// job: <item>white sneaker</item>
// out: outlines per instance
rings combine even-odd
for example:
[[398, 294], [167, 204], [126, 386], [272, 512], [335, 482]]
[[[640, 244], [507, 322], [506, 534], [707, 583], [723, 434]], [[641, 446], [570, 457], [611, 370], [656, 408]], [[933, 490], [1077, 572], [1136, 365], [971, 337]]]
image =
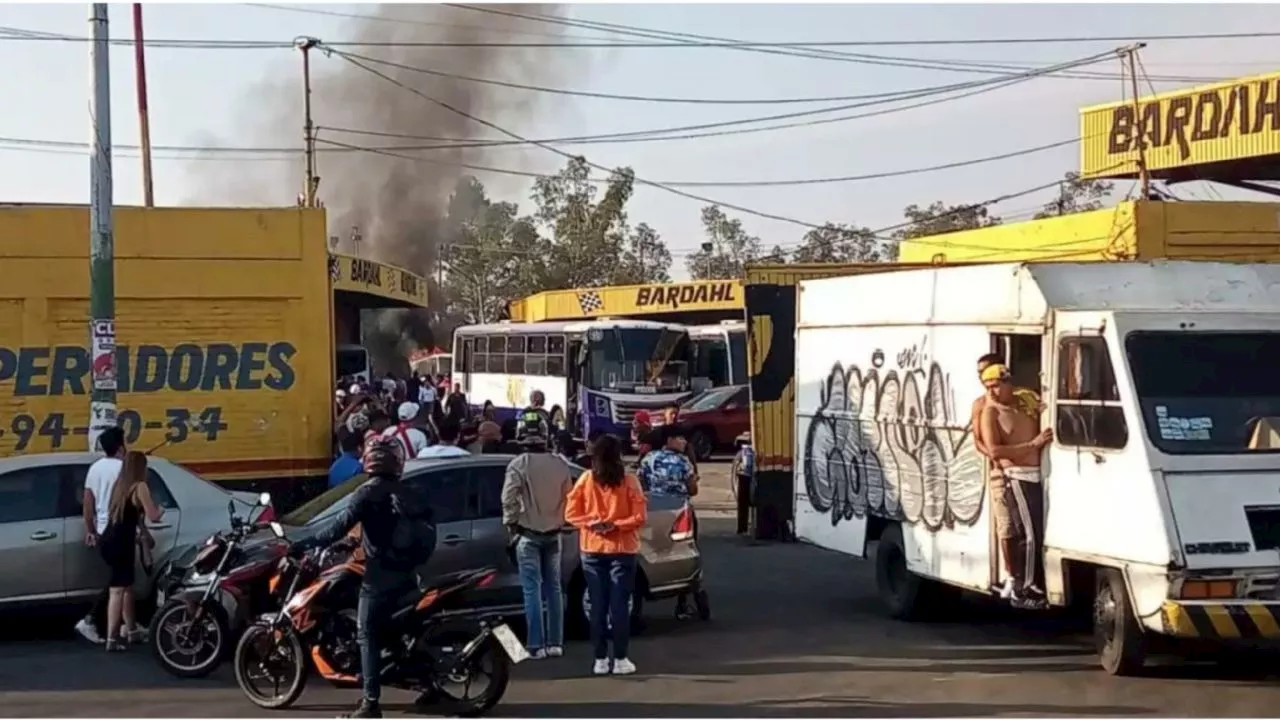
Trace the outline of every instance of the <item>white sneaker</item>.
[[637, 669], [634, 663], [628, 659], [625, 658], [615, 659], [613, 666], [612, 674], [617, 675], [627, 675], [634, 674], [637, 670]]
[[75, 626], [75, 631], [88, 641], [95, 644], [103, 644], [104, 640], [98, 632], [91, 621], [86, 618], [79, 621]]
[[553, 658], [559, 657], [563, 656], [563, 648], [560, 646], [550, 646], [545, 649], [545, 653], [546, 657]]
[[1015, 597], [1015, 585], [1012, 577], [1006, 577], [1004, 582], [1000, 588], [998, 594], [1001, 599], [1011, 599]]
[[607, 659], [598, 659], [594, 661], [593, 674], [598, 676], [603, 675], [607, 675], [612, 671], [611, 662]]
[[529, 660], [539, 660], [547, 658], [547, 652], [542, 649], [538, 649], [536, 650], [531, 650], [529, 653]]

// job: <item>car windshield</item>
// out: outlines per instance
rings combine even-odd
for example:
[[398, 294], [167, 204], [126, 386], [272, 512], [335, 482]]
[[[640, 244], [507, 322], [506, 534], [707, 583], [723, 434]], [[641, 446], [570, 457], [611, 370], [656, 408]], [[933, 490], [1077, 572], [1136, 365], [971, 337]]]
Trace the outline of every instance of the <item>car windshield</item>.
[[589, 389], [619, 392], [638, 392], [680, 391], [688, 388], [690, 344], [687, 333], [673, 329], [637, 328], [600, 328], [589, 331], [587, 338], [587, 371], [585, 381]]
[[733, 395], [737, 392], [738, 387], [725, 387], [710, 390], [692, 398], [681, 407], [682, 411], [689, 412], [703, 412], [717, 409], [721, 406]]
[[1239, 454], [1280, 450], [1280, 373], [1274, 359], [1280, 356], [1280, 332], [1133, 332], [1127, 336], [1125, 345], [1147, 434], [1156, 447], [1168, 454]]
[[335, 514], [341, 509], [340, 501], [347, 497], [367, 480], [366, 475], [360, 474], [345, 482], [328, 490], [290, 512], [281, 519], [282, 524], [295, 527], [309, 524], [318, 521], [322, 521]]

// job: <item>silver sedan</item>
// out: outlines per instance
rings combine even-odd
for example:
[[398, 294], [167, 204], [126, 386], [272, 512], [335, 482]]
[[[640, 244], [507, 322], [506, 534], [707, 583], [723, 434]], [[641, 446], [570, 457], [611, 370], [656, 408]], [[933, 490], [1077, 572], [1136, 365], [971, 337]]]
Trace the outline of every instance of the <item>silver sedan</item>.
[[[81, 604], [102, 590], [108, 578], [108, 569], [96, 549], [85, 546], [82, 501], [87, 468], [101, 455], [86, 453], [48, 453], [0, 458], [0, 609], [39, 605]], [[229, 527], [228, 502], [235, 501], [238, 515], [244, 516], [256, 501], [256, 494], [230, 492], [161, 457], [149, 457], [148, 484], [155, 502], [165, 510], [161, 520], [147, 525], [156, 542], [152, 558], [157, 569], [172, 555], [200, 542], [215, 531]], [[152, 579], [139, 570], [136, 591], [144, 599], [152, 593]]]

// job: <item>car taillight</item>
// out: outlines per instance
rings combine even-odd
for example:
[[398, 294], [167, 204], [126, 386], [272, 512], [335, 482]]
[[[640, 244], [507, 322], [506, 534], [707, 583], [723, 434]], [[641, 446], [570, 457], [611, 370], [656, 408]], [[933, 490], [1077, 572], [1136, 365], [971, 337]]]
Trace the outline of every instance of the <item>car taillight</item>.
[[693, 538], [693, 517], [692, 510], [687, 504], [678, 514], [671, 528], [669, 536], [672, 541], [685, 541]]
[[475, 586], [477, 588], [486, 588], [492, 584], [496, 578], [496, 573], [490, 573], [478, 581]]

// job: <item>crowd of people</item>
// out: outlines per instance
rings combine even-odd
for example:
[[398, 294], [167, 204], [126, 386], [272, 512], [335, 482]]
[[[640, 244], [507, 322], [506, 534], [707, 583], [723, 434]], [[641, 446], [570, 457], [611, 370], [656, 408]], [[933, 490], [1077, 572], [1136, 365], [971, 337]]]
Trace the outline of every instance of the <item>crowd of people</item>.
[[[563, 655], [564, 613], [561, 568], [562, 534], [566, 526], [577, 529], [580, 555], [590, 603], [589, 623], [596, 675], [635, 673], [637, 668], [629, 656], [630, 610], [642, 529], [647, 524], [648, 492], [690, 498], [698, 493], [698, 471], [673, 408], [665, 411], [659, 425], [646, 413], [637, 414], [630, 443], [612, 434], [591, 432], [581, 453], [576, 453], [572, 436], [553, 425], [541, 391], [531, 393], [529, 404], [504, 431], [487, 402], [477, 417], [469, 417], [463, 389], [438, 387], [434, 398], [407, 399], [413, 381], [400, 383], [391, 377], [372, 393], [357, 385], [338, 398], [337, 439], [343, 451], [331, 470], [330, 482], [337, 484], [363, 473], [370, 478], [337, 521], [296, 551], [341, 540], [357, 526], [383, 529], [360, 534], [367, 565], [358, 611], [362, 654], [371, 669], [379, 655], [377, 627], [392, 597], [406, 587], [413, 567], [393, 567], [393, 497], [413, 492], [398, 483], [406, 459], [493, 452], [512, 453], [501, 494], [502, 515], [520, 575], [528, 631], [525, 645], [535, 661]], [[365, 673], [363, 698], [355, 717], [378, 717], [380, 689], [375, 674]], [[677, 600], [677, 616], [690, 617], [687, 596]], [[641, 453], [633, 465], [623, 461], [629, 443]], [[395, 407], [395, 421], [386, 410]], [[588, 468], [576, 476], [574, 467]]]

